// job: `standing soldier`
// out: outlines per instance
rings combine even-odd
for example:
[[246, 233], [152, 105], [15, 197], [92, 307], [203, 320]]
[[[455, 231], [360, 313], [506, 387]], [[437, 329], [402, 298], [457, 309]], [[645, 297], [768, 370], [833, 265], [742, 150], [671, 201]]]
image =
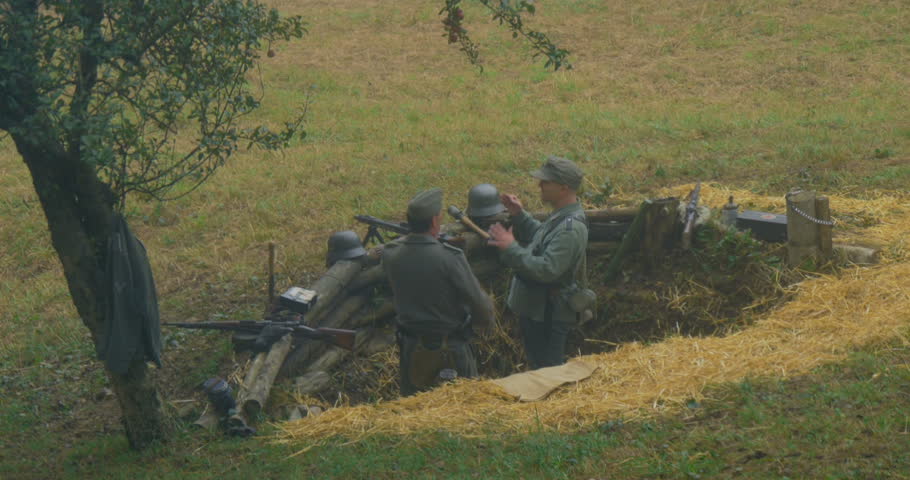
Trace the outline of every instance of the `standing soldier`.
[[395, 303], [400, 353], [400, 393], [405, 396], [432, 387], [445, 369], [452, 369], [461, 377], [477, 376], [477, 366], [469, 344], [472, 328], [485, 335], [493, 327], [493, 307], [491, 299], [482, 289], [461, 250], [438, 241], [442, 217], [442, 189], [435, 188], [416, 195], [408, 205], [407, 219], [412, 231], [403, 240], [387, 244], [382, 255], [382, 265], [391, 285]]
[[585, 259], [588, 233], [584, 211], [576, 198], [584, 174], [571, 160], [550, 156], [541, 168], [530, 174], [539, 180], [541, 200], [555, 209], [544, 222], [539, 222], [523, 209], [522, 203], [515, 195], [503, 194], [501, 200], [509, 213], [513, 227], [507, 229], [497, 223], [490, 228], [491, 237], [489, 244], [499, 248], [501, 261], [515, 272], [507, 302], [510, 309], [518, 315], [529, 365], [532, 369], [563, 364], [567, 334], [575, 321], [578, 310], [572, 308], [570, 300], [579, 290], [576, 279]]

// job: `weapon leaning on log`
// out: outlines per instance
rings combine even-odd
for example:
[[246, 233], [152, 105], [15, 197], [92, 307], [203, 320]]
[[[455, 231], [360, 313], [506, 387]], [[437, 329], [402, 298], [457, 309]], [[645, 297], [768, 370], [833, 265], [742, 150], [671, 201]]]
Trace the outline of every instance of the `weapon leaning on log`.
[[162, 325], [181, 328], [217, 330], [258, 334], [253, 350], [259, 352], [268, 351], [269, 347], [286, 334], [290, 334], [294, 336], [323, 341], [348, 350], [353, 350], [356, 331], [352, 330], [322, 327], [312, 328], [298, 321], [288, 322], [260, 321], [245, 320], [232, 322], [184, 322], [162, 323]]

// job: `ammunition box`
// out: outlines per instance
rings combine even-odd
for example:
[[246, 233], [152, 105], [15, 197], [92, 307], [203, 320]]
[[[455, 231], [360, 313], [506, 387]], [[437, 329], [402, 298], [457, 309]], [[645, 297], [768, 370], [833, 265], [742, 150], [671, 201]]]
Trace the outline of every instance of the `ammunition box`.
[[787, 216], [785, 215], [756, 211], [746, 210], [738, 214], [736, 221], [736, 227], [740, 230], [750, 230], [753, 237], [767, 242], [778, 243], [782, 243], [787, 241]]

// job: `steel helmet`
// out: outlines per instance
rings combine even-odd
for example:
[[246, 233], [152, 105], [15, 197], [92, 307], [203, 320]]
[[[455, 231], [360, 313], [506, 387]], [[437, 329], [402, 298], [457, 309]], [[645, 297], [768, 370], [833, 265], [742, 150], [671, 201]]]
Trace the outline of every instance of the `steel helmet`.
[[488, 217], [500, 213], [506, 209], [501, 203], [499, 193], [497, 189], [494, 185], [485, 183], [477, 185], [471, 188], [468, 195], [467, 215], [470, 217]]
[[328, 240], [327, 265], [330, 266], [342, 259], [346, 260], [356, 258], [365, 255], [366, 251], [363, 247], [360, 238], [355, 232], [349, 230], [336, 232], [331, 235]]

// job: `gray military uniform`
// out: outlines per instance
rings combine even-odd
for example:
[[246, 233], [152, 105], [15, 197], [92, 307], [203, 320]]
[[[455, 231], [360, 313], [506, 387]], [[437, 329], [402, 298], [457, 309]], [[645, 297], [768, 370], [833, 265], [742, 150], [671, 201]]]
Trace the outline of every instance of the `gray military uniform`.
[[[392, 289], [397, 314], [400, 354], [400, 389], [402, 395], [410, 395], [433, 385], [441, 368], [453, 368], [460, 377], [477, 376], [476, 362], [468, 342], [473, 329], [484, 331], [492, 327], [494, 321], [493, 304], [473, 274], [461, 249], [441, 243], [431, 235], [412, 233], [402, 240], [386, 244], [382, 256], [382, 265]], [[422, 218], [432, 217], [440, 211], [441, 191], [435, 190], [418, 194], [409, 206], [409, 215], [418, 215]]]
[[577, 286], [576, 278], [586, 252], [588, 233], [583, 209], [577, 202], [553, 212], [546, 221], [540, 222], [524, 211], [512, 218], [513, 228], [517, 241], [500, 253], [501, 262], [513, 269], [515, 275], [512, 280], [508, 301], [509, 308], [519, 316], [529, 363], [532, 369], [562, 364], [566, 338], [569, 330], [576, 321], [576, 312], [568, 305], [568, 298]]
[[430, 235], [422, 234], [410, 234], [401, 242], [387, 243], [382, 255], [382, 265], [392, 287], [399, 327], [417, 335], [445, 335], [463, 328], [469, 313], [473, 327], [484, 330], [492, 323], [493, 313], [492, 303], [473, 274], [463, 252], [458, 248], [441, 243]]

